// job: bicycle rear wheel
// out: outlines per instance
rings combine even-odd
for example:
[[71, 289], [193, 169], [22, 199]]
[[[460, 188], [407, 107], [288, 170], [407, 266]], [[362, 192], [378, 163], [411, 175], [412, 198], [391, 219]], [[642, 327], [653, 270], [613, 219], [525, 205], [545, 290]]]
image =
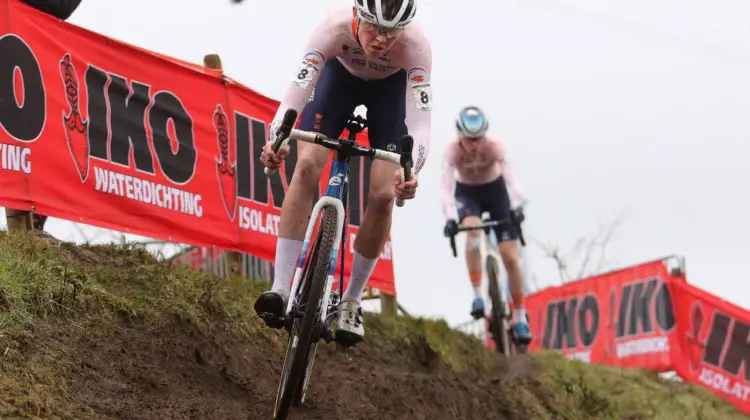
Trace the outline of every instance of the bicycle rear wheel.
[[499, 269], [497, 262], [494, 258], [488, 256], [486, 260], [486, 267], [488, 276], [489, 288], [489, 294], [491, 303], [490, 318], [490, 331], [495, 342], [496, 352], [501, 353], [506, 356], [510, 356], [510, 351], [506, 326], [506, 317], [505, 304], [500, 291], [498, 279]]
[[[334, 206], [326, 206], [321, 209], [322, 219], [312, 253], [305, 265], [302, 287], [297, 307], [299, 311], [303, 314], [301, 318], [295, 315], [289, 337], [288, 345], [275, 405], [274, 418], [278, 420], [286, 419], [295, 396], [300, 389], [300, 385], [305, 376], [309, 375], [312, 364], [311, 350], [317, 347], [312, 343], [314, 331], [320, 317], [321, 303], [325, 289], [330, 261], [330, 257], [337, 232], [337, 212]], [[305, 382], [302, 388], [306, 388]]]

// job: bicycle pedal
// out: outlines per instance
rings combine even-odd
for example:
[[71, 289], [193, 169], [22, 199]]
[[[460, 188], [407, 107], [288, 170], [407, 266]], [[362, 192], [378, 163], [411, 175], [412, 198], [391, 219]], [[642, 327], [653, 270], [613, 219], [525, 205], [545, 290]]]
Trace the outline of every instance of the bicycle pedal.
[[280, 318], [271, 313], [264, 312], [258, 315], [265, 323], [267, 327], [275, 329], [280, 329], [284, 327], [286, 323], [284, 318]]
[[326, 343], [330, 343], [334, 341], [334, 336], [331, 330], [330, 329], [326, 329], [321, 336], [321, 337]]

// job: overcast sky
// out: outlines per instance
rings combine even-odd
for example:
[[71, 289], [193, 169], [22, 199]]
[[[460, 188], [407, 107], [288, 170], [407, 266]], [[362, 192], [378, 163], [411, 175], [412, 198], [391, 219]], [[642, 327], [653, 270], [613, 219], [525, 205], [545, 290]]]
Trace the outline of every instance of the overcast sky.
[[[434, 71], [432, 79], [435, 97], [432, 127], [431, 152], [421, 178], [417, 199], [396, 210], [393, 232], [397, 289], [401, 303], [414, 314], [444, 317], [453, 325], [467, 320], [472, 294], [461, 252], [455, 260], [442, 233], [439, 181], [443, 146], [454, 136], [454, 115], [463, 105], [478, 104], [490, 118], [490, 132], [505, 140], [528, 198], [526, 237], [570, 249], [577, 239], [620, 215], [623, 223], [608, 247], [610, 269], [673, 254], [686, 256], [689, 282], [746, 308], [750, 307], [750, 263], [744, 262], [750, 252], [750, 200], [747, 193], [750, 180], [750, 49], [750, 2], [743, 0], [611, 0], [503, 0], [420, 0], [417, 16], [432, 42]], [[165, 54], [200, 64], [205, 53], [220, 53], [227, 74], [253, 89], [278, 100], [290, 81], [309, 34], [333, 0], [244, 1], [239, 7], [226, 0], [207, 2], [192, 0], [85, 0], [69, 21], [94, 31]], [[528, 248], [530, 265], [540, 285], [556, 284], [559, 278], [555, 265], [534, 244]], [[70, 223], [51, 219], [47, 230], [65, 240], [78, 238]]]

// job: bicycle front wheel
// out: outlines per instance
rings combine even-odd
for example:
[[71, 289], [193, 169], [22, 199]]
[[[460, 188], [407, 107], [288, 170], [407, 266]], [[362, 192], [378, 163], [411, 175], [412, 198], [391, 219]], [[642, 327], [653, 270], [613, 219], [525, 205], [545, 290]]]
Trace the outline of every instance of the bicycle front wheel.
[[487, 257], [486, 264], [489, 285], [489, 294], [491, 303], [490, 320], [490, 331], [493, 337], [493, 341], [495, 342], [496, 352], [501, 353], [506, 356], [510, 355], [508, 336], [506, 332], [506, 319], [505, 302], [500, 291], [499, 284], [499, 268], [496, 260], [491, 257]]
[[330, 263], [330, 257], [337, 232], [337, 209], [332, 206], [326, 206], [321, 209], [322, 219], [313, 251], [304, 268], [302, 288], [297, 306], [302, 314], [301, 318], [295, 316], [289, 339], [282, 375], [277, 394], [274, 418], [278, 420], [286, 419], [296, 393], [302, 388], [306, 388], [307, 381], [302, 385], [302, 381], [310, 374], [314, 353], [310, 354], [313, 347], [313, 333], [320, 317], [320, 311], [327, 308], [320, 308], [326, 284]]

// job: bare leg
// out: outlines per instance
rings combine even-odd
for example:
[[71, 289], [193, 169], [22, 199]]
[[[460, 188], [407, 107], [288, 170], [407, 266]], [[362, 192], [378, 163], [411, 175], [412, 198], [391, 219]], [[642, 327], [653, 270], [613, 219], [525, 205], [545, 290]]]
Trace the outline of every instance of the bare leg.
[[[508, 275], [510, 288], [514, 307], [514, 321], [525, 321], [524, 293], [523, 278], [518, 257], [518, 243], [516, 240], [502, 241], [497, 248], [501, 256]], [[519, 316], [523, 316], [524, 319], [518, 319]]]
[[379, 161], [373, 161], [371, 169], [369, 191], [366, 210], [354, 244], [355, 254], [353, 259], [351, 279], [344, 294], [343, 299], [360, 301], [365, 288], [390, 233], [391, 228], [394, 197], [394, 189], [392, 184], [393, 174], [399, 167], [391, 162]]

